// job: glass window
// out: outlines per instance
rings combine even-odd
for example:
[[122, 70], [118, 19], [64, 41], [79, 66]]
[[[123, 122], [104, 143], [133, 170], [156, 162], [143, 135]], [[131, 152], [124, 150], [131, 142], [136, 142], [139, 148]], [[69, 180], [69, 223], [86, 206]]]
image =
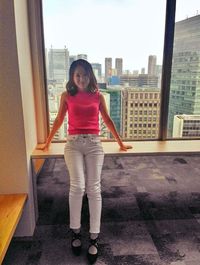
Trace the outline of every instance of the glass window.
[[200, 85], [198, 82], [200, 75], [200, 63], [195, 63], [200, 61], [200, 16], [196, 10], [199, 10], [199, 1], [193, 0], [188, 2], [184, 0], [177, 0], [176, 10], [175, 29], [174, 37], [173, 54], [171, 77], [169, 106], [168, 123], [168, 138], [176, 137], [175, 138], [200, 136], [199, 128], [193, 128], [189, 126], [185, 127], [185, 132], [183, 128], [189, 122], [200, 121]]
[[[143, 108], [153, 109], [157, 108], [158, 121], [160, 116], [159, 106], [152, 103], [153, 99], [160, 99], [162, 63], [166, 0], [144, 1], [117, 1], [113, 4], [113, 0], [103, 1], [83, 1], [79, 0], [73, 1], [53, 1], [43, 0], [43, 11], [46, 67], [47, 71], [47, 79], [49, 114], [50, 119], [49, 122], [51, 127], [58, 112], [59, 103], [61, 94], [65, 89], [66, 84], [69, 80], [69, 69], [72, 62], [77, 59], [87, 59], [91, 64], [100, 90], [103, 94], [107, 105], [109, 114], [114, 122], [117, 130], [120, 134], [122, 138], [137, 138], [137, 133], [133, 132], [130, 125], [127, 121], [127, 114], [132, 115], [138, 113], [148, 115]], [[68, 126], [68, 119], [67, 114], [64, 122], [54, 138], [54, 140], [65, 140]], [[112, 136], [105, 126], [100, 115], [100, 134], [103, 139], [111, 138]], [[152, 136], [152, 131], [143, 131], [139, 139], [158, 138], [159, 125]], [[197, 58], [199, 54], [192, 54], [189, 56]], [[131, 27], [134, 33], [134, 39], [129, 28]], [[146, 122], [143, 116], [141, 124]], [[103, 28], [103, 35], [100, 33]], [[195, 87], [196, 83], [191, 85]], [[133, 119], [137, 122], [137, 118]]]

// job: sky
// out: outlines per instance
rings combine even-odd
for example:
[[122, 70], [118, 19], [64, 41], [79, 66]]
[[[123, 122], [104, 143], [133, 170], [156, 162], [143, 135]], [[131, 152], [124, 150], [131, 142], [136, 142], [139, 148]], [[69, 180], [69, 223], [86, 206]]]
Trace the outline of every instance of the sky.
[[[88, 61], [92, 63], [101, 63], [104, 69], [104, 61], [105, 57], [113, 57], [113, 69], [115, 57], [119, 57], [123, 58], [123, 68], [129, 70], [141, 70], [142, 66], [147, 70], [148, 58], [149, 55], [157, 55], [157, 64], [162, 64], [163, 43], [164, 37], [165, 13], [166, 0], [43, 0], [43, 10], [44, 26], [45, 44], [46, 48], [61, 48], [67, 47], [71, 56], [82, 53], [88, 55]], [[200, 0], [177, 0], [176, 15], [176, 22], [192, 16], [196, 15], [198, 9], [200, 14]]]

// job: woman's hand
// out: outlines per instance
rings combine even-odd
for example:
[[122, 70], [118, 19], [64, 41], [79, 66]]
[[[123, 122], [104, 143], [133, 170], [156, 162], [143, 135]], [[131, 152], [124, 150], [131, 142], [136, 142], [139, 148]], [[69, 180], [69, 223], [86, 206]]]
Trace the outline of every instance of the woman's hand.
[[126, 150], [131, 149], [134, 147], [131, 145], [126, 145], [122, 143], [122, 145], [120, 145], [120, 151], [128, 151]]
[[49, 145], [50, 144], [47, 143], [43, 144], [36, 148], [36, 149], [46, 151], [49, 149]]

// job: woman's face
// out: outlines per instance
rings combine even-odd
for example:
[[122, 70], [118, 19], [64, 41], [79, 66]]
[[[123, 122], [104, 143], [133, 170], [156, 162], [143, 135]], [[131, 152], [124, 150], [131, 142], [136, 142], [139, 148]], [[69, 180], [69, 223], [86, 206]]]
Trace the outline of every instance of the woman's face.
[[88, 86], [90, 81], [89, 77], [82, 66], [78, 66], [75, 70], [74, 73], [74, 77], [73, 75], [74, 82], [78, 89], [78, 90], [82, 91], [86, 90]]

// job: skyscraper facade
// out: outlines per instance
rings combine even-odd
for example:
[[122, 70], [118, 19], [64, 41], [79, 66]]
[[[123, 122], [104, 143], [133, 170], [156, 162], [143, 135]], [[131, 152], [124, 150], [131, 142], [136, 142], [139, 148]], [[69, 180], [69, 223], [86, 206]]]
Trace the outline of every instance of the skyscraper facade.
[[[115, 124], [117, 130], [120, 135], [122, 132], [122, 96], [122, 92], [121, 88], [117, 88], [109, 87], [109, 86], [105, 89], [100, 91], [108, 93], [110, 96], [110, 104], [109, 102], [110, 108], [110, 115]], [[112, 135], [111, 136], [112, 138]]]
[[121, 85], [125, 85], [139, 87], [151, 87], [153, 88], [158, 87], [158, 76], [154, 75], [142, 74], [137, 75], [131, 74], [127, 75], [122, 75], [120, 78], [120, 83]]
[[156, 88], [155, 89], [151, 88], [126, 88], [121, 92], [123, 93], [122, 100], [122, 135], [124, 138], [139, 139], [153, 139], [158, 138], [159, 127], [160, 111], [160, 90]]
[[156, 75], [156, 65], [157, 59], [156, 55], [149, 55], [148, 60], [148, 74], [151, 75]]
[[69, 58], [69, 64], [70, 66], [73, 62], [73, 61], [77, 60], [77, 56], [75, 55], [70, 55]]
[[108, 79], [112, 76], [112, 58], [108, 57], [106, 58], [105, 59], [105, 82], [108, 83]]
[[117, 73], [115, 74], [119, 77], [122, 75], [123, 71], [123, 59], [121, 58], [116, 58], [115, 61], [115, 68]]
[[168, 135], [172, 137], [174, 116], [180, 114], [200, 114], [200, 15], [192, 17], [175, 23], [175, 28], [174, 43], [172, 68], [170, 90], [169, 112], [168, 123]]
[[48, 77], [50, 80], [54, 80], [57, 82], [63, 82], [68, 80], [69, 64], [69, 52], [67, 48], [61, 49], [55, 49], [51, 48], [48, 53], [48, 61], [49, 65], [48, 70], [49, 72]]
[[173, 133], [173, 137], [200, 137], [200, 115], [186, 115], [182, 114], [184, 115], [176, 115], [174, 116]]
[[102, 67], [100, 63], [91, 63], [94, 73], [96, 77], [97, 81], [101, 81], [102, 73]]

